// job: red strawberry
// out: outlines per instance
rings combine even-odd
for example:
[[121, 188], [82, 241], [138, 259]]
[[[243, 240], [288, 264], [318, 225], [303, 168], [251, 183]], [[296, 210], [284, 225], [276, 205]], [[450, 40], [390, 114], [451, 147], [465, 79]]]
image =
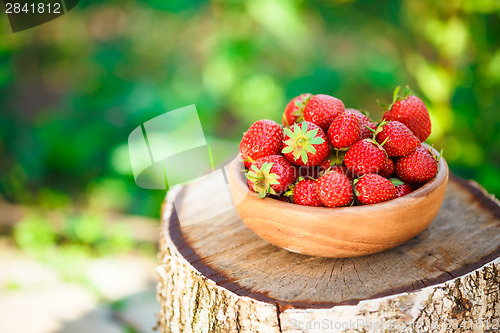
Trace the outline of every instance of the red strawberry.
[[396, 189], [396, 198], [401, 197], [412, 192], [414, 190], [413, 189], [410, 185], [405, 183], [399, 179], [395, 178], [390, 178], [392, 179], [388, 179], [392, 182]]
[[376, 141], [383, 146], [389, 157], [398, 156], [404, 156], [409, 154], [414, 151], [416, 147], [420, 145], [420, 140], [402, 123], [398, 121], [383, 121], [378, 127], [376, 131]]
[[395, 164], [395, 171], [398, 178], [407, 183], [411, 184], [422, 183], [434, 177], [437, 172], [437, 161], [435, 156], [427, 149], [421, 145], [420, 145], [409, 155], [398, 158]]
[[[377, 126], [369, 117], [358, 110], [350, 108], [349, 108], [345, 110], [348, 111], [354, 114], [358, 119], [360, 123], [360, 139], [363, 139], [372, 138], [375, 130], [376, 130]], [[371, 128], [372, 130], [368, 129]]]
[[386, 178], [388, 178], [393, 174], [394, 170], [394, 163], [392, 159], [388, 158], [387, 161], [384, 166], [379, 172], [378, 174]]
[[323, 204], [329, 207], [334, 207], [345, 206], [351, 203], [353, 199], [353, 192], [351, 184], [346, 176], [341, 173], [337, 172], [329, 172], [319, 178], [316, 182], [316, 188], [318, 195], [320, 199]]
[[359, 202], [364, 205], [377, 203], [393, 199], [396, 194], [396, 189], [390, 180], [379, 175], [375, 174], [367, 174], [359, 178], [354, 181], [354, 188], [355, 194]]
[[345, 106], [341, 100], [331, 96], [322, 94], [318, 94], [320, 95], [315, 95], [310, 98], [304, 110], [304, 120], [311, 122], [321, 127], [323, 131], [327, 132], [330, 125], [332, 123], [336, 116], [345, 111]]
[[295, 186], [293, 192], [293, 202], [297, 204], [308, 206], [314, 206], [318, 207], [323, 205], [317, 193], [316, 188], [316, 181], [309, 179], [303, 179], [298, 182]]
[[283, 126], [289, 127], [303, 120], [303, 115], [304, 109], [312, 94], [306, 93], [295, 97], [288, 103], [283, 114], [282, 120]]
[[409, 88], [408, 85], [402, 97], [398, 96], [398, 94], [400, 87], [397, 87], [393, 96], [393, 103], [389, 106], [381, 104], [384, 109], [388, 110], [383, 117], [386, 120], [391, 120], [398, 121], [406, 125], [421, 142], [425, 141], [431, 133], [431, 122], [429, 113], [425, 105], [421, 99], [413, 95], [409, 96]]
[[354, 144], [347, 152], [344, 159], [345, 166], [355, 175], [358, 176], [369, 173], [378, 173], [384, 166], [387, 162], [386, 151], [372, 139], [363, 139]]
[[295, 182], [296, 176], [296, 169], [290, 162], [280, 155], [269, 155], [261, 158], [252, 163], [252, 164], [246, 175], [248, 184], [251, 189], [259, 194], [259, 198], [264, 198], [268, 194], [279, 195], [287, 189], [289, 185]]
[[334, 119], [329, 128], [327, 134], [330, 143], [334, 148], [339, 149], [347, 148], [351, 146], [355, 143], [360, 140], [360, 122], [358, 118], [354, 113], [346, 111], [340, 114]]
[[305, 166], [315, 166], [321, 164], [328, 156], [330, 150], [326, 135], [318, 125], [305, 121], [288, 128], [284, 128], [284, 143], [282, 152], [287, 159], [296, 165]]
[[259, 120], [252, 124], [248, 130], [244, 134], [240, 144], [240, 152], [246, 167], [249, 168], [252, 162], [262, 157], [272, 155], [279, 154], [282, 148], [283, 132], [279, 124], [271, 120]]

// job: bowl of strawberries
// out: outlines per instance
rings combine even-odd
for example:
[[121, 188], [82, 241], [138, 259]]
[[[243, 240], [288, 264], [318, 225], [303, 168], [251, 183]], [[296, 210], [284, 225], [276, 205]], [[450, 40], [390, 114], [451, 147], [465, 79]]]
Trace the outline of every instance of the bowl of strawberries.
[[248, 227], [260, 237], [275, 245], [290, 251], [307, 255], [325, 257], [354, 257], [380, 252], [397, 246], [416, 236], [430, 224], [438, 212], [444, 197], [448, 178], [448, 166], [441, 154], [424, 142], [431, 133], [431, 120], [425, 104], [417, 97], [409, 94], [409, 87], [400, 95], [398, 86], [391, 104], [382, 106], [386, 109], [381, 121], [375, 122], [358, 110], [346, 108], [341, 100], [332, 96], [303, 94], [292, 99], [285, 108], [281, 125], [269, 119], [256, 121], [244, 134], [240, 144], [240, 154], [229, 166], [229, 186], [237, 212]]

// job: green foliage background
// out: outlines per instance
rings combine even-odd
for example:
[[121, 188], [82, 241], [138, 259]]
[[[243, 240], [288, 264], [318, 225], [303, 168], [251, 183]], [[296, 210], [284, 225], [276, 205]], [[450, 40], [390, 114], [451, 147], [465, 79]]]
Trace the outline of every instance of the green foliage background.
[[495, 0], [321, 1], [254, 0], [250, 1], [221, 0], [209, 1], [153, 0], [145, 1], [81, 1], [71, 12], [56, 20], [29, 30], [12, 34], [6, 16], [0, 15], [0, 191], [6, 200], [56, 209], [78, 206], [99, 210], [117, 210], [131, 213], [157, 216], [164, 192], [139, 189], [134, 183], [128, 158], [127, 135], [141, 123], [167, 111], [195, 103], [207, 135], [237, 141], [252, 122], [261, 118], [279, 119], [287, 100], [303, 92], [331, 94], [342, 99], [348, 107], [366, 108], [375, 119], [381, 115], [375, 100], [389, 101], [395, 86], [408, 84], [428, 105], [433, 120], [433, 134], [427, 141], [442, 149], [453, 173], [477, 181], [493, 194], [500, 195], [500, 2]]

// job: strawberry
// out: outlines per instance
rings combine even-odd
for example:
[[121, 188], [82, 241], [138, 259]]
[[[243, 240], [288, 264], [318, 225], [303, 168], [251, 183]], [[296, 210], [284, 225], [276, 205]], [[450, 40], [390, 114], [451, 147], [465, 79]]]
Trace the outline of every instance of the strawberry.
[[312, 94], [306, 93], [295, 97], [291, 100], [289, 102], [285, 108], [282, 119], [283, 126], [289, 127], [303, 120], [304, 109]]
[[396, 195], [396, 189], [390, 180], [379, 175], [371, 173], [373, 174], [367, 174], [359, 178], [354, 181], [354, 190], [356, 197], [360, 203], [364, 205], [377, 203], [393, 199]]
[[398, 158], [395, 164], [395, 171], [398, 178], [407, 183], [411, 184], [422, 183], [434, 177], [437, 172], [437, 159], [440, 159], [433, 155], [430, 150], [420, 145], [409, 155]]
[[344, 159], [344, 162], [349, 171], [358, 177], [364, 174], [371, 173], [378, 173], [384, 166], [387, 162], [387, 158], [385, 150], [377, 143], [371, 139], [363, 139], [354, 144], [347, 152]]
[[387, 161], [384, 166], [379, 172], [378, 174], [386, 178], [388, 178], [393, 174], [394, 170], [394, 163], [392, 159], [391, 158], [387, 158]]
[[421, 99], [412, 95], [409, 96], [409, 88], [408, 85], [402, 97], [398, 96], [400, 87], [396, 87], [393, 97], [393, 101], [391, 105], [386, 105], [379, 103], [386, 111], [382, 119], [398, 121], [406, 125], [421, 142], [425, 141], [431, 133], [431, 122], [429, 113], [425, 105]]
[[409, 184], [405, 183], [399, 179], [397, 178], [390, 178], [389, 180], [392, 182], [396, 189], [396, 196], [394, 197], [398, 198], [410, 193], [414, 190], [413, 189]]
[[283, 132], [281, 126], [277, 123], [271, 120], [258, 120], [251, 125], [249, 129], [245, 132], [240, 143], [240, 152], [244, 161], [245, 167], [249, 168], [252, 162], [262, 157], [278, 154], [280, 153], [282, 148]]
[[311, 122], [321, 127], [323, 131], [327, 132], [330, 125], [332, 123], [336, 116], [345, 111], [345, 106], [341, 100], [331, 96], [322, 94], [318, 94], [320, 95], [315, 95], [310, 98], [304, 110], [304, 120]]
[[346, 176], [339, 172], [329, 172], [319, 178], [316, 182], [316, 190], [321, 201], [324, 205], [330, 207], [334, 207], [345, 206], [351, 203], [353, 199], [353, 192], [351, 184], [349, 180]]
[[[360, 139], [364, 139], [371, 138], [373, 135], [375, 129], [376, 131], [377, 126], [369, 117], [360, 111], [355, 109], [349, 108], [344, 111], [348, 111], [354, 114], [358, 119], [360, 123]], [[372, 130], [369, 129], [371, 128]]]
[[327, 134], [330, 143], [334, 148], [339, 149], [347, 148], [351, 146], [355, 143], [360, 140], [360, 122], [357, 116], [351, 112], [347, 111], [340, 114], [334, 119], [329, 128]]
[[420, 140], [402, 123], [398, 121], [387, 121], [383, 120], [377, 128], [375, 133], [377, 142], [383, 145], [389, 157], [398, 156], [404, 156], [409, 154], [415, 150], [420, 144]]
[[319, 126], [307, 121], [305, 121], [288, 128], [284, 128], [284, 143], [282, 152], [288, 160], [297, 165], [310, 167], [321, 164], [328, 156], [330, 150], [326, 135]]
[[302, 179], [294, 186], [293, 193], [293, 202], [297, 204], [308, 206], [313, 206], [317, 207], [324, 206], [320, 199], [317, 193], [316, 188], [316, 181], [309, 179]]
[[280, 155], [271, 155], [260, 158], [252, 163], [250, 168], [246, 174], [248, 186], [254, 191], [258, 193], [260, 198], [264, 198], [268, 194], [279, 195], [287, 189], [289, 185], [295, 182], [296, 176], [296, 168], [286, 159]]

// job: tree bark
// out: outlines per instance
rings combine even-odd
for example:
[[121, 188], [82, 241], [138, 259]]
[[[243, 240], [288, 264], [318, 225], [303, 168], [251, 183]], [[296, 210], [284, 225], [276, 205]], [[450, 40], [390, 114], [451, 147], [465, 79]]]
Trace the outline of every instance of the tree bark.
[[[476, 184], [451, 177], [443, 204], [437, 216], [427, 229], [409, 242], [388, 251], [363, 257], [339, 259], [310, 257], [285, 251], [262, 240], [247, 228], [232, 208], [214, 218], [200, 219], [210, 209], [219, 204], [213, 189], [202, 181], [171, 189], [163, 207], [158, 273], [158, 298], [161, 304], [159, 326], [162, 332], [469, 332], [500, 332], [500, 204]], [[180, 215], [184, 210], [197, 217], [197, 223], [179, 223]]]

